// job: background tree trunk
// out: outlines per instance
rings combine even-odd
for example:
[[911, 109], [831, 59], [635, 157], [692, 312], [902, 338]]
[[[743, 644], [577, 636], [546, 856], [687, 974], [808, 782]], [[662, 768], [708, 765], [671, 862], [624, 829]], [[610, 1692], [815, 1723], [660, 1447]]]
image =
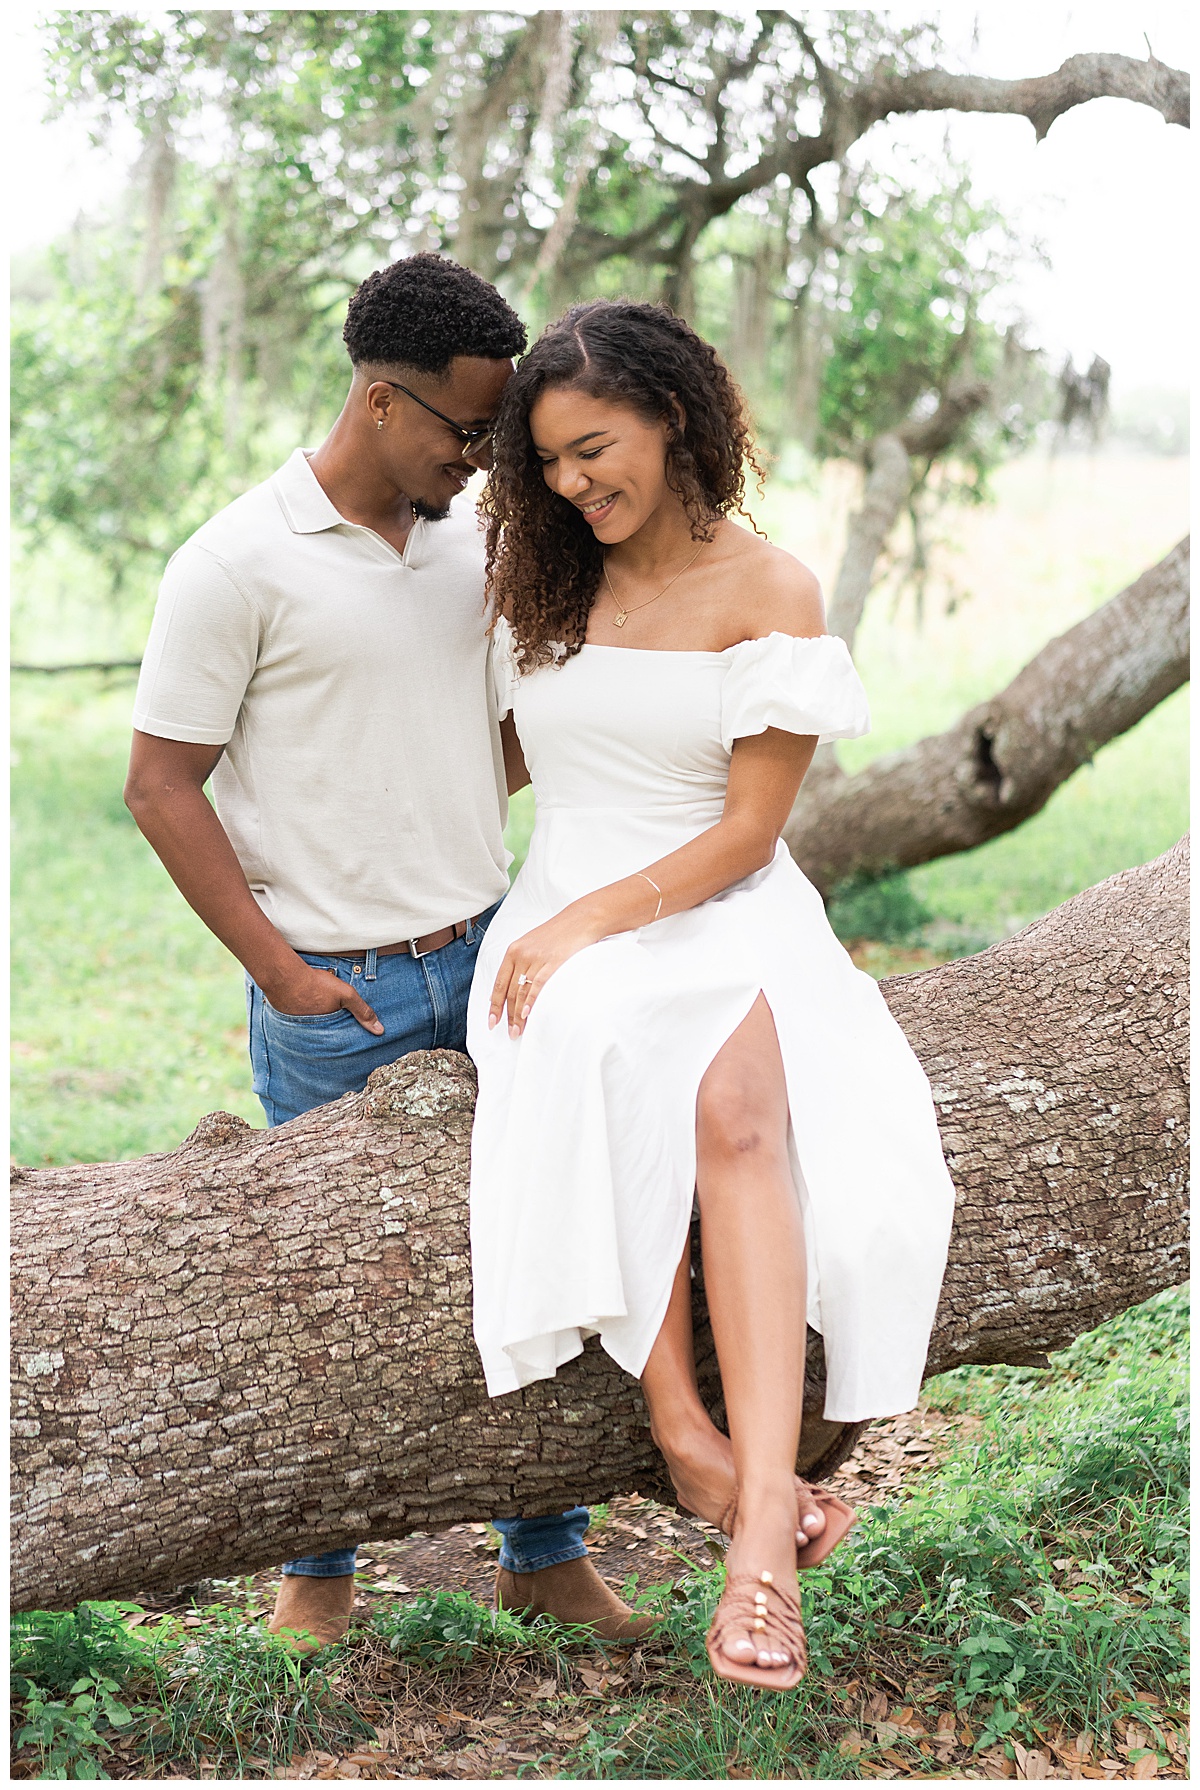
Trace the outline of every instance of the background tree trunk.
[[875, 566], [901, 510], [908, 499], [911, 486], [910, 457], [898, 433], [886, 433], [873, 442], [864, 480], [862, 506], [850, 516], [845, 546], [827, 616], [828, 632], [843, 639], [851, 652], [873, 580]]
[[932, 416], [878, 437], [871, 445], [861, 508], [850, 519], [846, 546], [828, 613], [828, 631], [841, 637], [851, 650], [868, 597], [877, 560], [911, 490], [911, 456], [933, 457], [948, 450], [972, 416], [987, 404], [992, 390], [985, 381], [970, 379], [956, 382], [946, 390]]
[[[304, 1552], [503, 1514], [546, 1512], [636, 1489], [669, 1499], [638, 1386], [593, 1344], [553, 1380], [489, 1402], [472, 1342], [466, 1189], [474, 1071], [465, 1056], [419, 1052], [372, 1076], [369, 1088], [267, 1134], [223, 1113], [208, 1116], [178, 1151], [121, 1164], [16, 1171], [13, 1188], [15, 1409], [13, 1598], [17, 1608], [48, 1607], [252, 1569]], [[1016, 937], [977, 956], [885, 984], [887, 998], [930, 1073], [960, 1204], [928, 1371], [968, 1362], [1029, 1361], [1183, 1277], [1186, 847], [1108, 880]], [[800, 1463], [815, 1478], [845, 1457], [860, 1428], [823, 1422], [821, 1348], [814, 1338]], [[700, 1280], [696, 1295], [700, 1386], [719, 1421], [722, 1404]]]
[[819, 749], [783, 835], [795, 859], [824, 895], [855, 873], [875, 875], [967, 850], [1016, 827], [1042, 808], [1056, 789], [1103, 745], [1129, 729], [1189, 678], [1189, 539], [1185, 538], [1161, 562], [1065, 634], [1050, 641], [1002, 692], [967, 712], [950, 730], [876, 759], [854, 776], [845, 775], [829, 747]]

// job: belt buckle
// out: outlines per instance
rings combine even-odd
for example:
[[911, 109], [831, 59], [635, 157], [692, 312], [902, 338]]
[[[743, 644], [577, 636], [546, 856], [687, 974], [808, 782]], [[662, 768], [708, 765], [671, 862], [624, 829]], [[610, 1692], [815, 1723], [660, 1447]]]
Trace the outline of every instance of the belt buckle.
[[414, 959], [419, 960], [427, 955], [432, 954], [432, 947], [430, 950], [422, 951], [418, 948], [419, 942], [418, 938], [411, 938], [407, 941], [409, 948], [410, 954]]

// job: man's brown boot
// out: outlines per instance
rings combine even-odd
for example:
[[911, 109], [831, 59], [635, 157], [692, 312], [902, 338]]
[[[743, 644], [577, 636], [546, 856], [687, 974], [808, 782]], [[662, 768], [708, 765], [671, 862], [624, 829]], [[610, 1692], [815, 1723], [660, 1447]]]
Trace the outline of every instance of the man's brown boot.
[[530, 1618], [547, 1613], [566, 1625], [590, 1627], [599, 1638], [615, 1642], [631, 1642], [645, 1636], [659, 1621], [651, 1615], [638, 1616], [621, 1601], [599, 1575], [589, 1558], [582, 1557], [529, 1573], [517, 1574], [498, 1568], [495, 1585], [495, 1605]]
[[284, 1634], [291, 1651], [304, 1657], [343, 1638], [347, 1632], [355, 1593], [355, 1580], [352, 1574], [325, 1576], [283, 1574], [268, 1630], [273, 1634]]

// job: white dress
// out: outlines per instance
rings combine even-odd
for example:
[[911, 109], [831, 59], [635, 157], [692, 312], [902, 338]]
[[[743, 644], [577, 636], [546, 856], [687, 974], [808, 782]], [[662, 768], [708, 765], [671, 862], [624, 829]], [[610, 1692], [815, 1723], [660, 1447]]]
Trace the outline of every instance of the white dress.
[[773, 1014], [789, 1091], [791, 1164], [808, 1248], [808, 1322], [823, 1335], [827, 1368], [826, 1418], [844, 1422], [897, 1413], [916, 1403], [945, 1262], [954, 1200], [927, 1079], [871, 977], [857, 970], [829, 927], [821, 899], [781, 843], [771, 864], [694, 908], [592, 944], [549, 978], [519, 1039], [486, 1024], [492, 986], [507, 945], [582, 895], [649, 866], [720, 820], [734, 740], [773, 727], [826, 739], [857, 737], [870, 727], [865, 695], [842, 640], [771, 635], [718, 652], [655, 651], [588, 645], [564, 663], [517, 677], [507, 623], [498, 622], [494, 659], [501, 714], [511, 707], [536, 795], [536, 821], [528, 856], [480, 949], [468, 1010], [468, 1046], [480, 1077], [472, 1146], [471, 1219], [475, 1335], [492, 1397], [551, 1376], [595, 1333], [622, 1369], [639, 1376], [661, 1326], [694, 1206], [696, 1097], [704, 1073], [762, 992]]

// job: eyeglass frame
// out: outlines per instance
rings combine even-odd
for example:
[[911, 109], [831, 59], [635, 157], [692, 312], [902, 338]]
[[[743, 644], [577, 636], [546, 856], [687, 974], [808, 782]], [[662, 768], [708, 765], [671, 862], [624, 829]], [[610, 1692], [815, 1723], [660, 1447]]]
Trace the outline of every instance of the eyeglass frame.
[[494, 432], [494, 423], [471, 431], [455, 422], [401, 383], [384, 378], [380, 381], [404, 393], [452, 429], [464, 442], [460, 457], [465, 459], [477, 452], [490, 440]]

